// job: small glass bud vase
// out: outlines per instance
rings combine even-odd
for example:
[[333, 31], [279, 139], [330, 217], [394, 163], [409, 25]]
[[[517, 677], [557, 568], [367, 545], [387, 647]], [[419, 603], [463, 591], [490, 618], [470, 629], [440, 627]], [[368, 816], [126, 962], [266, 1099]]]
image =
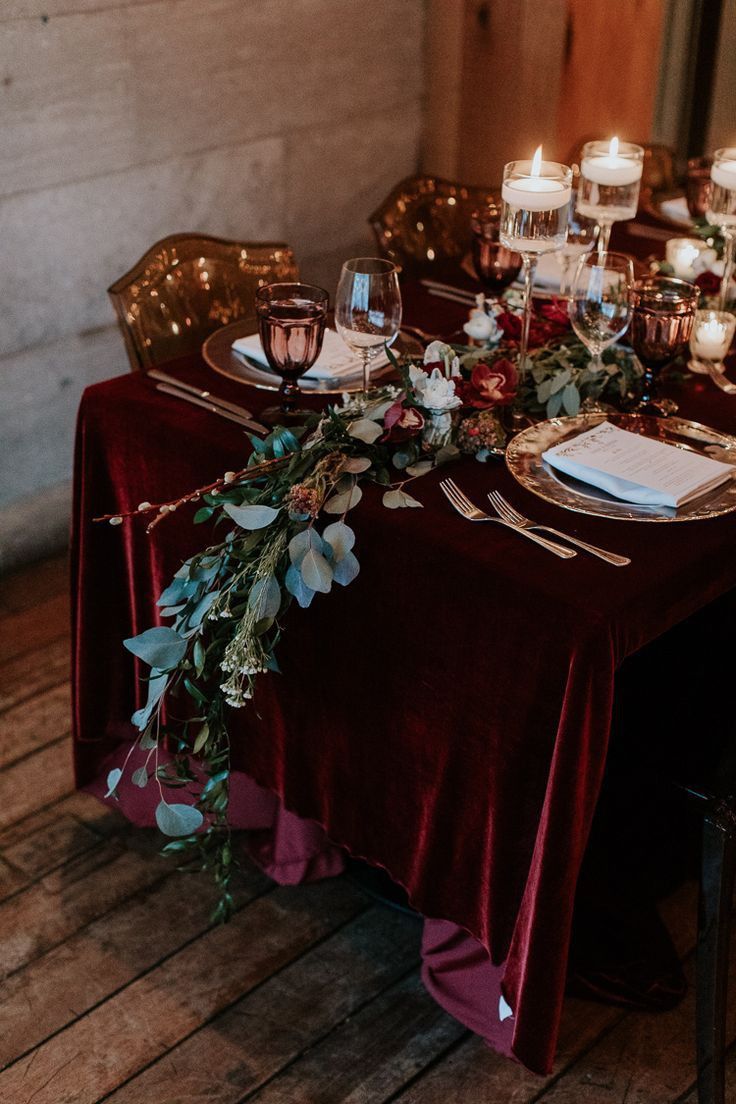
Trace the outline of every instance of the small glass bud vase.
[[427, 448], [433, 450], [442, 448], [451, 442], [453, 423], [453, 413], [446, 411], [428, 411], [429, 417], [426, 419], [422, 434], [422, 441]]

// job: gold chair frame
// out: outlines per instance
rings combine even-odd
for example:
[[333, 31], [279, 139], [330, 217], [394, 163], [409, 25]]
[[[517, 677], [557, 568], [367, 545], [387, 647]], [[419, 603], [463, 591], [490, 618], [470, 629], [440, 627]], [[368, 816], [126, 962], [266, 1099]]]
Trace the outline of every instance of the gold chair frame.
[[403, 267], [428, 268], [445, 258], [462, 256], [470, 247], [472, 236], [470, 218], [473, 210], [491, 203], [499, 204], [500, 196], [491, 190], [429, 175], [416, 175], [401, 180], [369, 218], [381, 255]]
[[170, 235], [151, 246], [135, 265], [109, 287], [108, 293], [118, 317], [132, 371], [145, 370], [169, 359], [199, 350], [205, 338], [217, 328], [253, 313], [253, 301], [259, 287], [271, 282], [297, 280], [299, 271], [292, 249], [284, 242], [241, 242], [192, 233]]

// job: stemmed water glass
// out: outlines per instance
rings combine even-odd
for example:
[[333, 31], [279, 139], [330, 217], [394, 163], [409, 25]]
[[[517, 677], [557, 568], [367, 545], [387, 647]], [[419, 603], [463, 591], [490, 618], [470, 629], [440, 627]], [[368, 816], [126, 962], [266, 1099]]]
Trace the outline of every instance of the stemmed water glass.
[[565, 297], [569, 292], [573, 275], [580, 257], [593, 249], [598, 235], [599, 227], [595, 221], [581, 214], [577, 207], [577, 192], [573, 190], [568, 212], [568, 227], [566, 244], [553, 255], [561, 269], [559, 293], [561, 297]]
[[583, 215], [596, 221], [599, 226], [598, 249], [603, 252], [608, 251], [611, 229], [614, 222], [634, 218], [637, 210], [645, 149], [633, 143], [621, 142], [615, 137], [609, 141], [591, 141], [584, 145], [581, 157], [577, 210]]
[[602, 352], [623, 336], [629, 326], [632, 310], [631, 292], [634, 276], [632, 260], [622, 254], [606, 252], [596, 252], [580, 258], [574, 276], [568, 306], [569, 317], [574, 331], [591, 355], [590, 371], [598, 372], [603, 369]]
[[557, 251], [566, 243], [568, 210], [571, 194], [572, 169], [560, 163], [543, 161], [541, 145], [531, 160], [512, 161], [505, 166], [503, 177], [500, 240], [503, 245], [521, 255], [523, 264], [524, 286], [524, 311], [519, 349], [519, 375], [523, 377], [526, 371], [529, 333], [532, 309], [532, 291], [537, 261], [540, 254]]
[[724, 267], [719, 296], [718, 309], [724, 311], [728, 302], [730, 281], [734, 270], [734, 255], [736, 247], [736, 147], [715, 150], [711, 172], [711, 187], [708, 198], [706, 217], [710, 224], [720, 226], [724, 239]]
[[663, 367], [686, 349], [693, 328], [700, 290], [693, 284], [680, 279], [660, 276], [654, 276], [637, 281], [632, 290], [633, 309], [630, 334], [632, 346], [644, 369], [644, 391], [639, 404], [640, 408], [654, 405], [664, 413], [672, 412], [673, 405], [667, 400], [657, 400], [655, 396], [656, 377]]
[[363, 371], [363, 396], [368, 394], [370, 361], [394, 341], [399, 332], [402, 315], [402, 304], [397, 267], [390, 261], [378, 258], [354, 258], [343, 263], [335, 300], [335, 323], [337, 331], [351, 350], [361, 358]]
[[287, 420], [304, 413], [297, 405], [301, 392], [297, 381], [316, 361], [322, 347], [329, 297], [325, 289], [301, 283], [273, 283], [259, 288], [254, 301], [262, 347], [272, 371], [283, 378], [279, 392], [280, 404], [262, 412], [263, 419], [273, 424], [280, 419]]

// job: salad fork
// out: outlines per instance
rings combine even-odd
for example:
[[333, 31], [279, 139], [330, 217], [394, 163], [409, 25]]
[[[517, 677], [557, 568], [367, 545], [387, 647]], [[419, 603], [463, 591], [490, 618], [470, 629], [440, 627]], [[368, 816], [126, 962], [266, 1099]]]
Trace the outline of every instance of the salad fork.
[[527, 529], [511, 523], [499, 517], [490, 516], [476, 507], [459, 488], [452, 479], [447, 479], [440, 482], [440, 487], [448, 500], [457, 512], [467, 520], [480, 522], [482, 521], [495, 522], [524, 536], [563, 559], [569, 559], [574, 557], [578, 554], [573, 550], [533, 533]]
[[615, 566], [625, 566], [631, 563], [630, 558], [605, 550], [566, 533], [557, 530], [549, 526], [536, 523], [527, 518], [509, 504], [498, 491], [493, 491], [488, 494], [489, 501], [501, 518], [529, 532], [533, 530], [541, 530], [559, 537]]

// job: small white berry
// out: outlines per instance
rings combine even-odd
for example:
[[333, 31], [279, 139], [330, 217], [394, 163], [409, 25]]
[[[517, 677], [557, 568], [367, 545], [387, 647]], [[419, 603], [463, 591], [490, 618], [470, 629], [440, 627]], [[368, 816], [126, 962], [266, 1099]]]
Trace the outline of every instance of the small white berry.
[[120, 516], [114, 516], [109, 519], [109, 524], [113, 526], [117, 526], [122, 524], [123, 518]]
[[232, 483], [235, 479], [235, 473], [231, 471], [227, 471], [224, 475], [224, 479], [225, 483]]
[[143, 501], [138, 505], [137, 510], [140, 512], [145, 511], [151, 508], [151, 503], [147, 501]]

